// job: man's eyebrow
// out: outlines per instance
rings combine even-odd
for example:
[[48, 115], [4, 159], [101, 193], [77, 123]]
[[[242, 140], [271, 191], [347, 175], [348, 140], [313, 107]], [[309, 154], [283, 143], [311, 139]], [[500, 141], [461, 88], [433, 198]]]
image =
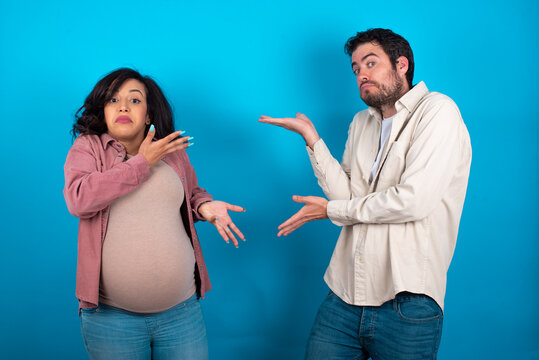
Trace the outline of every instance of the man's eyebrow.
[[[370, 56], [375, 56], [379, 58], [380, 57], [376, 54], [371, 52], [371, 53], [368, 54], [364, 56], [361, 60], [361, 62], [362, 62]], [[352, 67], [358, 64], [355, 61], [351, 63]]]
[[371, 53], [368, 54], [364, 56], [361, 60], [362, 61], [363, 61], [370, 56], [373, 56], [380, 57], [376, 54], [371, 52]]

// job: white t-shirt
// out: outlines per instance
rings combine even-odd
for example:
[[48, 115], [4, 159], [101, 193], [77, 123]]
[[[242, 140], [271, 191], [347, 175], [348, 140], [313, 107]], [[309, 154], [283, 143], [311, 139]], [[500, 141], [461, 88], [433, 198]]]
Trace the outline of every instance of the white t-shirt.
[[377, 171], [379, 166], [380, 160], [383, 150], [388, 138], [391, 131], [392, 123], [394, 116], [390, 116], [392, 117], [382, 119], [382, 127], [380, 139], [380, 144], [377, 156], [375, 161], [371, 170], [371, 174], [369, 178], [369, 182], [373, 182], [372, 181]]

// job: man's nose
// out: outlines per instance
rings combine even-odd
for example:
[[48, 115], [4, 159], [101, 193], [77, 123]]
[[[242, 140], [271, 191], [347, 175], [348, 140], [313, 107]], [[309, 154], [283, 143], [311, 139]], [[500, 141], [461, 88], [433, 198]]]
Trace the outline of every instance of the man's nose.
[[360, 71], [358, 75], [358, 79], [361, 83], [366, 81], [369, 80], [369, 75], [366, 69], [360, 69]]

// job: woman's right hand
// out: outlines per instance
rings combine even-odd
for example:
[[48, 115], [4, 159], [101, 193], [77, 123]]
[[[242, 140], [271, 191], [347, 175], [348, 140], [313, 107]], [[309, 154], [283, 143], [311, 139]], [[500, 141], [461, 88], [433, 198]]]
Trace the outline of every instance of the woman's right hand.
[[168, 154], [187, 148], [193, 144], [188, 142], [192, 137], [183, 137], [175, 139], [184, 133], [181, 131], [174, 132], [163, 138], [152, 142], [155, 134], [155, 130], [152, 125], [145, 138], [140, 145], [138, 153], [143, 155], [151, 168], [154, 165], [164, 158]]

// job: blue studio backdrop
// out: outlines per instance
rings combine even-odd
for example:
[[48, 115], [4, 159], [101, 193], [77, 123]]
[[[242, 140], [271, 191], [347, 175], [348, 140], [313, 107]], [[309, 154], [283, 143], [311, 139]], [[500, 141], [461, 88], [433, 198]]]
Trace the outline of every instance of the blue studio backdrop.
[[1, 285], [0, 357], [4, 359], [83, 359], [87, 357], [80, 334], [75, 287], [78, 220], [68, 213], [63, 197], [63, 161], [73, 141], [69, 132], [76, 112], [98, 79], [117, 67], [133, 67], [157, 80], [174, 108], [176, 127], [197, 138], [188, 152], [202, 186], [218, 199], [244, 206], [248, 212], [232, 216], [248, 240], [237, 249], [225, 243], [209, 223], [197, 223], [213, 287], [202, 304], [206, 319], [211, 359], [301, 359], [315, 314], [328, 289], [322, 279], [340, 230], [328, 220], [307, 224], [289, 236], [276, 238], [277, 226], [301, 207], [290, 199], [292, 195], [321, 195], [300, 136], [256, 121], [260, 115], [292, 116], [300, 110], [311, 118], [336, 158], [341, 159], [352, 115], [364, 108], [343, 46], [349, 36], [371, 27], [388, 27], [407, 38], [415, 52], [415, 83], [424, 80], [430, 89], [450, 96], [458, 104], [472, 138], [473, 162], [455, 255], [449, 271], [440, 359], [539, 359], [539, 302], [538, 149], [539, 118], [537, 114], [539, 38], [539, 2], [526, 0], [485, 2], [474, 0], [446, 2], [288, 1], [159, 1], [25, 2], [2, 0], [0, 4], [0, 105], [3, 123], [1, 180], [2, 184], [0, 274]]

